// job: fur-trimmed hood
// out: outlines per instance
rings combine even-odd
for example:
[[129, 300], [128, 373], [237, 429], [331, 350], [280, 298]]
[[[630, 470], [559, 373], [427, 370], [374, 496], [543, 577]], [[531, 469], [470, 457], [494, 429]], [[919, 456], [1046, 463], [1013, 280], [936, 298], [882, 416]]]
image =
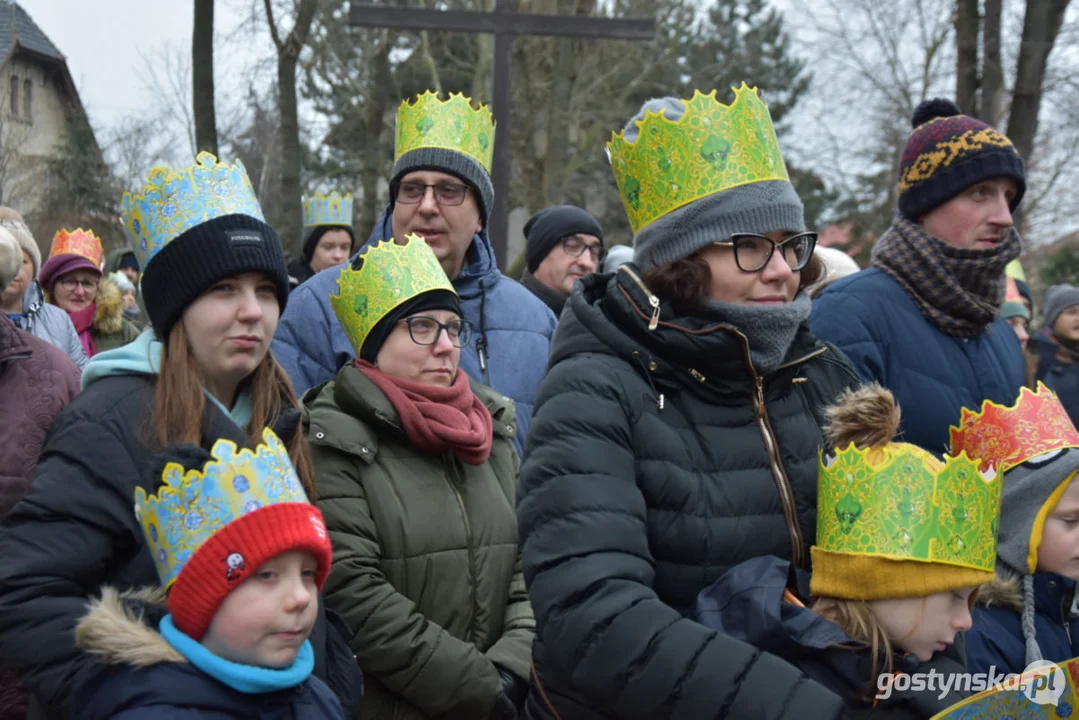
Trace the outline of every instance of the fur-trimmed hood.
[[1023, 608], [1022, 589], [1019, 582], [1019, 578], [998, 575], [994, 580], [980, 587], [977, 595], [976, 604], [986, 607], [1001, 607], [1013, 610], [1021, 613]]
[[118, 286], [104, 275], [99, 283], [96, 299], [96, 308], [93, 326], [98, 333], [105, 335], [119, 334], [123, 328], [123, 296]]
[[144, 668], [164, 663], [184, 663], [189, 662], [166, 641], [156, 628], [157, 621], [167, 613], [164, 590], [160, 588], [146, 588], [141, 590], [121, 592], [113, 588], [105, 587], [100, 597], [90, 602], [87, 613], [76, 626], [76, 643], [79, 648], [97, 657], [101, 663], [109, 665], [126, 665], [137, 668]]

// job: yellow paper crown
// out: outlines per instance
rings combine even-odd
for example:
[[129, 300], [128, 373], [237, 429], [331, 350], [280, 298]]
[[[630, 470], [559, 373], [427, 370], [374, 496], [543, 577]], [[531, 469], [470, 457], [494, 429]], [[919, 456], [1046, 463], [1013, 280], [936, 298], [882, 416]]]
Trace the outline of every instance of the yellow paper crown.
[[704, 197], [738, 186], [770, 180], [790, 181], [767, 107], [755, 90], [744, 83], [735, 91], [735, 99], [729, 107], [717, 101], [714, 90], [706, 95], [697, 90], [689, 101], [683, 100], [686, 112], [676, 121], [667, 120], [664, 109], [659, 112], [646, 111], [644, 119], [636, 122], [640, 132], [635, 142], [626, 141], [624, 131], [614, 135], [607, 145], [608, 156], [634, 233], [671, 211]]
[[423, 239], [415, 235], [409, 235], [401, 245], [389, 240], [371, 245], [356, 261], [362, 263], [357, 271], [351, 264], [344, 268], [338, 280], [337, 295], [331, 295], [331, 304], [340, 323], [358, 356], [362, 351], [363, 343], [377, 323], [401, 304], [423, 293], [435, 290], [445, 290], [457, 294], [433, 252]]
[[263, 441], [254, 451], [247, 449], [238, 450], [233, 442], [222, 439], [215, 443], [211, 451], [214, 459], [199, 470], [187, 470], [178, 463], [168, 463], [162, 474], [163, 483], [155, 494], [148, 495], [142, 487], [135, 489], [135, 515], [142, 527], [163, 586], [170, 587], [191, 557], [214, 533], [244, 515], [269, 505], [285, 503], [308, 503], [307, 497], [292, 465], [287, 449], [268, 427], [263, 434]]
[[79, 228], [73, 231], [62, 229], [57, 232], [53, 238], [49, 256], [50, 259], [59, 255], [70, 254], [81, 256], [87, 259], [101, 269], [103, 258], [103, 248], [100, 240], [92, 230]]
[[829, 552], [952, 565], [994, 573], [1002, 484], [999, 472], [992, 468], [983, 471], [965, 453], [941, 461], [921, 448], [905, 443], [889, 443], [885, 445], [858, 450], [853, 444], [843, 451], [821, 455], [818, 483], [817, 547]]
[[330, 225], [335, 226], [351, 226], [353, 215], [353, 197], [350, 193], [343, 196], [335, 191], [327, 195], [317, 193], [303, 200], [303, 223], [305, 227]]
[[412, 105], [406, 100], [401, 103], [397, 116], [394, 163], [410, 151], [422, 148], [439, 148], [459, 152], [471, 157], [490, 173], [492, 165], [495, 130], [491, 112], [485, 104], [476, 109], [471, 106], [471, 100], [461, 94], [450, 94], [449, 99], [443, 103], [435, 93], [426, 90]]
[[265, 222], [261, 209], [242, 162], [238, 160], [233, 166], [219, 161], [209, 152], [200, 152], [193, 166], [178, 170], [168, 166], [159, 166], [150, 171], [148, 181], [140, 193], [125, 192], [122, 199], [121, 213], [125, 230], [142, 268], [169, 242], [193, 227], [218, 217], [241, 213]]

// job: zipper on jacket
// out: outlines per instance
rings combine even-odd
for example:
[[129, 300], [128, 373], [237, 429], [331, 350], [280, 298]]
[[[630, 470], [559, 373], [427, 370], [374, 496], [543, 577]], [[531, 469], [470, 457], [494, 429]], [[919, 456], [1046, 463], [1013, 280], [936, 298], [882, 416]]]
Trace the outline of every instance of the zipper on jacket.
[[470, 596], [471, 606], [467, 631], [468, 642], [475, 642], [475, 620], [478, 614], [478, 606], [477, 587], [478, 581], [472, 532], [466, 508], [462, 497], [453, 478], [449, 475], [456, 475], [455, 460], [451, 453], [446, 460], [450, 472], [446, 479], [452, 491], [460, 509], [465, 528], [470, 578]]
[[660, 314], [660, 299], [652, 293], [643, 282], [641, 278], [627, 266], [623, 265], [618, 268], [624, 271], [632, 278], [645, 294], [652, 309], [652, 313], [648, 325], [649, 331], [654, 331], [658, 326]]
[[774, 434], [768, 421], [764, 402], [763, 379], [754, 371], [756, 390], [754, 405], [760, 429], [783, 506], [792, 548], [792, 562], [798, 567], [805, 568], [805, 557], [804, 541], [798, 521], [797, 513], [789, 480], [782, 467]]

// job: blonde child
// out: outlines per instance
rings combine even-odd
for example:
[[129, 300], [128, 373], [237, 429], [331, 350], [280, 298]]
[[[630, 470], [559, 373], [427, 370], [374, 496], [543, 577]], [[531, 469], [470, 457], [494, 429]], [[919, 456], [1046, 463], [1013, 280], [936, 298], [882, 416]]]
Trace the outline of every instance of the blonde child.
[[126, 594], [107, 587], [76, 628], [78, 646], [96, 657], [105, 669], [82, 689], [79, 716], [85, 720], [109, 718], [167, 720], [194, 718], [261, 718], [344, 719], [339, 699], [313, 674], [314, 654], [309, 639], [318, 613], [318, 594], [331, 567], [331, 547], [320, 511], [309, 504], [283, 444], [268, 428], [257, 450], [238, 450], [232, 442], [220, 439], [209, 454], [195, 446], [182, 446], [170, 454], [163, 470], [154, 473], [163, 480], [155, 495], [136, 489], [135, 512], [156, 565], [162, 588]]
[[1000, 482], [995, 472], [980, 473], [976, 464], [965, 457], [939, 459], [918, 447], [893, 441], [901, 415], [890, 392], [875, 384], [845, 394], [830, 412], [829, 440], [837, 451], [821, 455], [816, 543], [811, 549], [813, 576], [775, 557], [756, 558], [733, 568], [699, 596], [695, 611], [697, 621], [787, 659], [816, 681], [844, 697], [851, 708], [893, 708], [889, 716], [930, 717], [965, 697], [953, 680], [919, 688], [910, 682], [916, 672], [956, 678], [965, 671], [955, 641], [971, 624], [970, 610], [978, 586], [993, 579], [996, 527], [1000, 504]]

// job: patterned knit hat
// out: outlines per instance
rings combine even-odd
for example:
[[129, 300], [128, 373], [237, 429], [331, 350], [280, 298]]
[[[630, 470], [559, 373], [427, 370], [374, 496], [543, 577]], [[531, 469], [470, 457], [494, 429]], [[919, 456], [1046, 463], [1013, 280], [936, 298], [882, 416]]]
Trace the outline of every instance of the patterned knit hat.
[[943, 98], [922, 102], [915, 111], [912, 120], [913, 130], [908, 138], [901, 158], [898, 177], [899, 191], [898, 209], [901, 215], [914, 223], [927, 213], [974, 185], [989, 179], [1004, 177], [1014, 179], [1018, 189], [1010, 207], [1013, 211], [1018, 207], [1026, 188], [1023, 160], [1008, 138], [984, 122], [962, 114], [955, 102]]
[[317, 560], [316, 585], [320, 590], [330, 570], [333, 552], [320, 511], [309, 503], [283, 444], [268, 428], [256, 450], [238, 449], [230, 440], [218, 440], [210, 452], [185, 444], [160, 457], [150, 487], [161, 486], [150, 496], [140, 487], [135, 490], [135, 510], [163, 586], [169, 590], [168, 608], [178, 629], [197, 641], [201, 639], [225, 597], [266, 562], [283, 553], [296, 549], [310, 553]]

